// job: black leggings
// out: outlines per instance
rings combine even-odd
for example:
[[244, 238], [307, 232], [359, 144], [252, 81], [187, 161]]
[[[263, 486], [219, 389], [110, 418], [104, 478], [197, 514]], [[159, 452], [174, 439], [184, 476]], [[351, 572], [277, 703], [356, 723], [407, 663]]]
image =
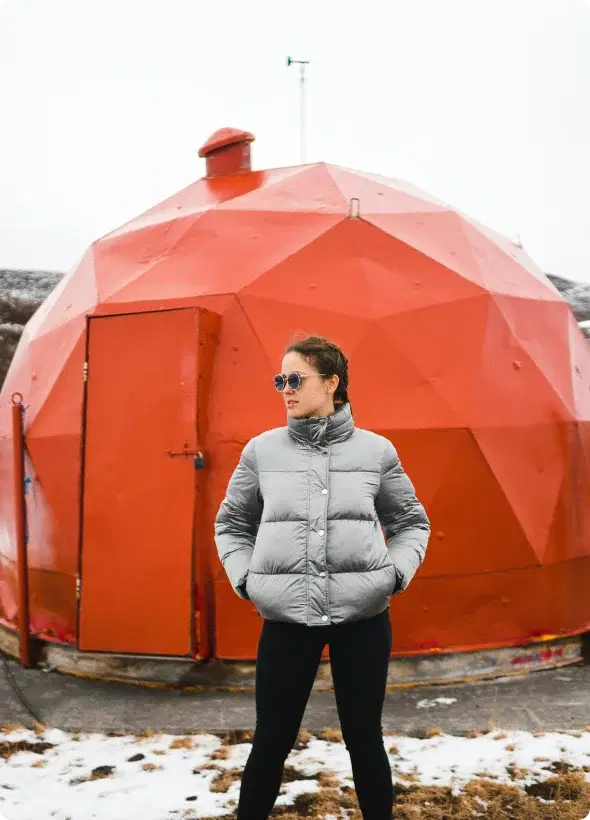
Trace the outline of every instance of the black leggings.
[[337, 625], [314, 627], [290, 623], [265, 621], [259, 643], [256, 670], [256, 728], [252, 749], [243, 773], [237, 816], [239, 820], [267, 820], [279, 792], [285, 760], [294, 746], [324, 647], [328, 643], [336, 701], [344, 742], [350, 755], [355, 787], [364, 820], [390, 820], [392, 815], [393, 791], [391, 768], [383, 742], [381, 720], [392, 639], [389, 612], [387, 608], [383, 613], [369, 619]]

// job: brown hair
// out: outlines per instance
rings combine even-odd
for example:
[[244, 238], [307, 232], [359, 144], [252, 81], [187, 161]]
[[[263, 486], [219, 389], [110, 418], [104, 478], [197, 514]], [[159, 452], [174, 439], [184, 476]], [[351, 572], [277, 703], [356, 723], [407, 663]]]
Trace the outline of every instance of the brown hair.
[[326, 378], [335, 375], [339, 376], [339, 383], [334, 395], [334, 403], [336, 407], [350, 402], [348, 395], [348, 360], [340, 347], [326, 338], [318, 336], [308, 336], [299, 341], [292, 343], [286, 348], [285, 353], [294, 352], [299, 354], [320, 373]]

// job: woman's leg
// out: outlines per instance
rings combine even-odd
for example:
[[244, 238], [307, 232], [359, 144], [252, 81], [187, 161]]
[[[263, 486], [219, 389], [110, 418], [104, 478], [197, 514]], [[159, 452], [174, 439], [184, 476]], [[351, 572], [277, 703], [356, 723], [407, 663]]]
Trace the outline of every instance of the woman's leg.
[[325, 628], [269, 621], [265, 620], [259, 642], [256, 669], [256, 726], [252, 749], [243, 773], [237, 814], [238, 820], [267, 820], [279, 792], [285, 760], [294, 746], [327, 637]]
[[350, 756], [356, 791], [364, 820], [391, 820], [394, 793], [390, 763], [384, 747], [381, 722], [388, 668], [392, 642], [391, 627], [388, 608], [384, 613], [369, 619], [331, 627], [330, 648], [330, 658], [337, 705], [344, 741]]

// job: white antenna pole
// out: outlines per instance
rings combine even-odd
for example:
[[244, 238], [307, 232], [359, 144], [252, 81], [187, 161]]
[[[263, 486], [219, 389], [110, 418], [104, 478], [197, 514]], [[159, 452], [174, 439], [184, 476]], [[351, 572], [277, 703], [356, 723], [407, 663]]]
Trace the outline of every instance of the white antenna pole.
[[305, 164], [305, 64], [300, 64], [300, 97], [301, 95], [300, 106], [301, 138], [301, 164]]
[[297, 60], [287, 57], [287, 65], [288, 67], [294, 64], [300, 65], [300, 138], [301, 164], [305, 164], [305, 129], [306, 125], [305, 118], [305, 68], [310, 62], [306, 60]]

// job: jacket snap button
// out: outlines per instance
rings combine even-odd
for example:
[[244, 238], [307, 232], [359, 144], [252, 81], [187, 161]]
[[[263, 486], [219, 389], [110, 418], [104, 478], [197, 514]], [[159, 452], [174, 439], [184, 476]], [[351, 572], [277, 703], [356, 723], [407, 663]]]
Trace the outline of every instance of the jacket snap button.
[[325, 577], [326, 576], [326, 572], [321, 572], [320, 575], [321, 577]]
[[328, 620], [328, 616], [324, 615], [323, 617], [322, 615], [322, 621], [326, 621]]
[[319, 530], [318, 533], [321, 536], [325, 535], [324, 534], [324, 530]]
[[328, 493], [328, 490], [324, 488], [322, 491], [322, 495], [323, 493], [324, 495]]

